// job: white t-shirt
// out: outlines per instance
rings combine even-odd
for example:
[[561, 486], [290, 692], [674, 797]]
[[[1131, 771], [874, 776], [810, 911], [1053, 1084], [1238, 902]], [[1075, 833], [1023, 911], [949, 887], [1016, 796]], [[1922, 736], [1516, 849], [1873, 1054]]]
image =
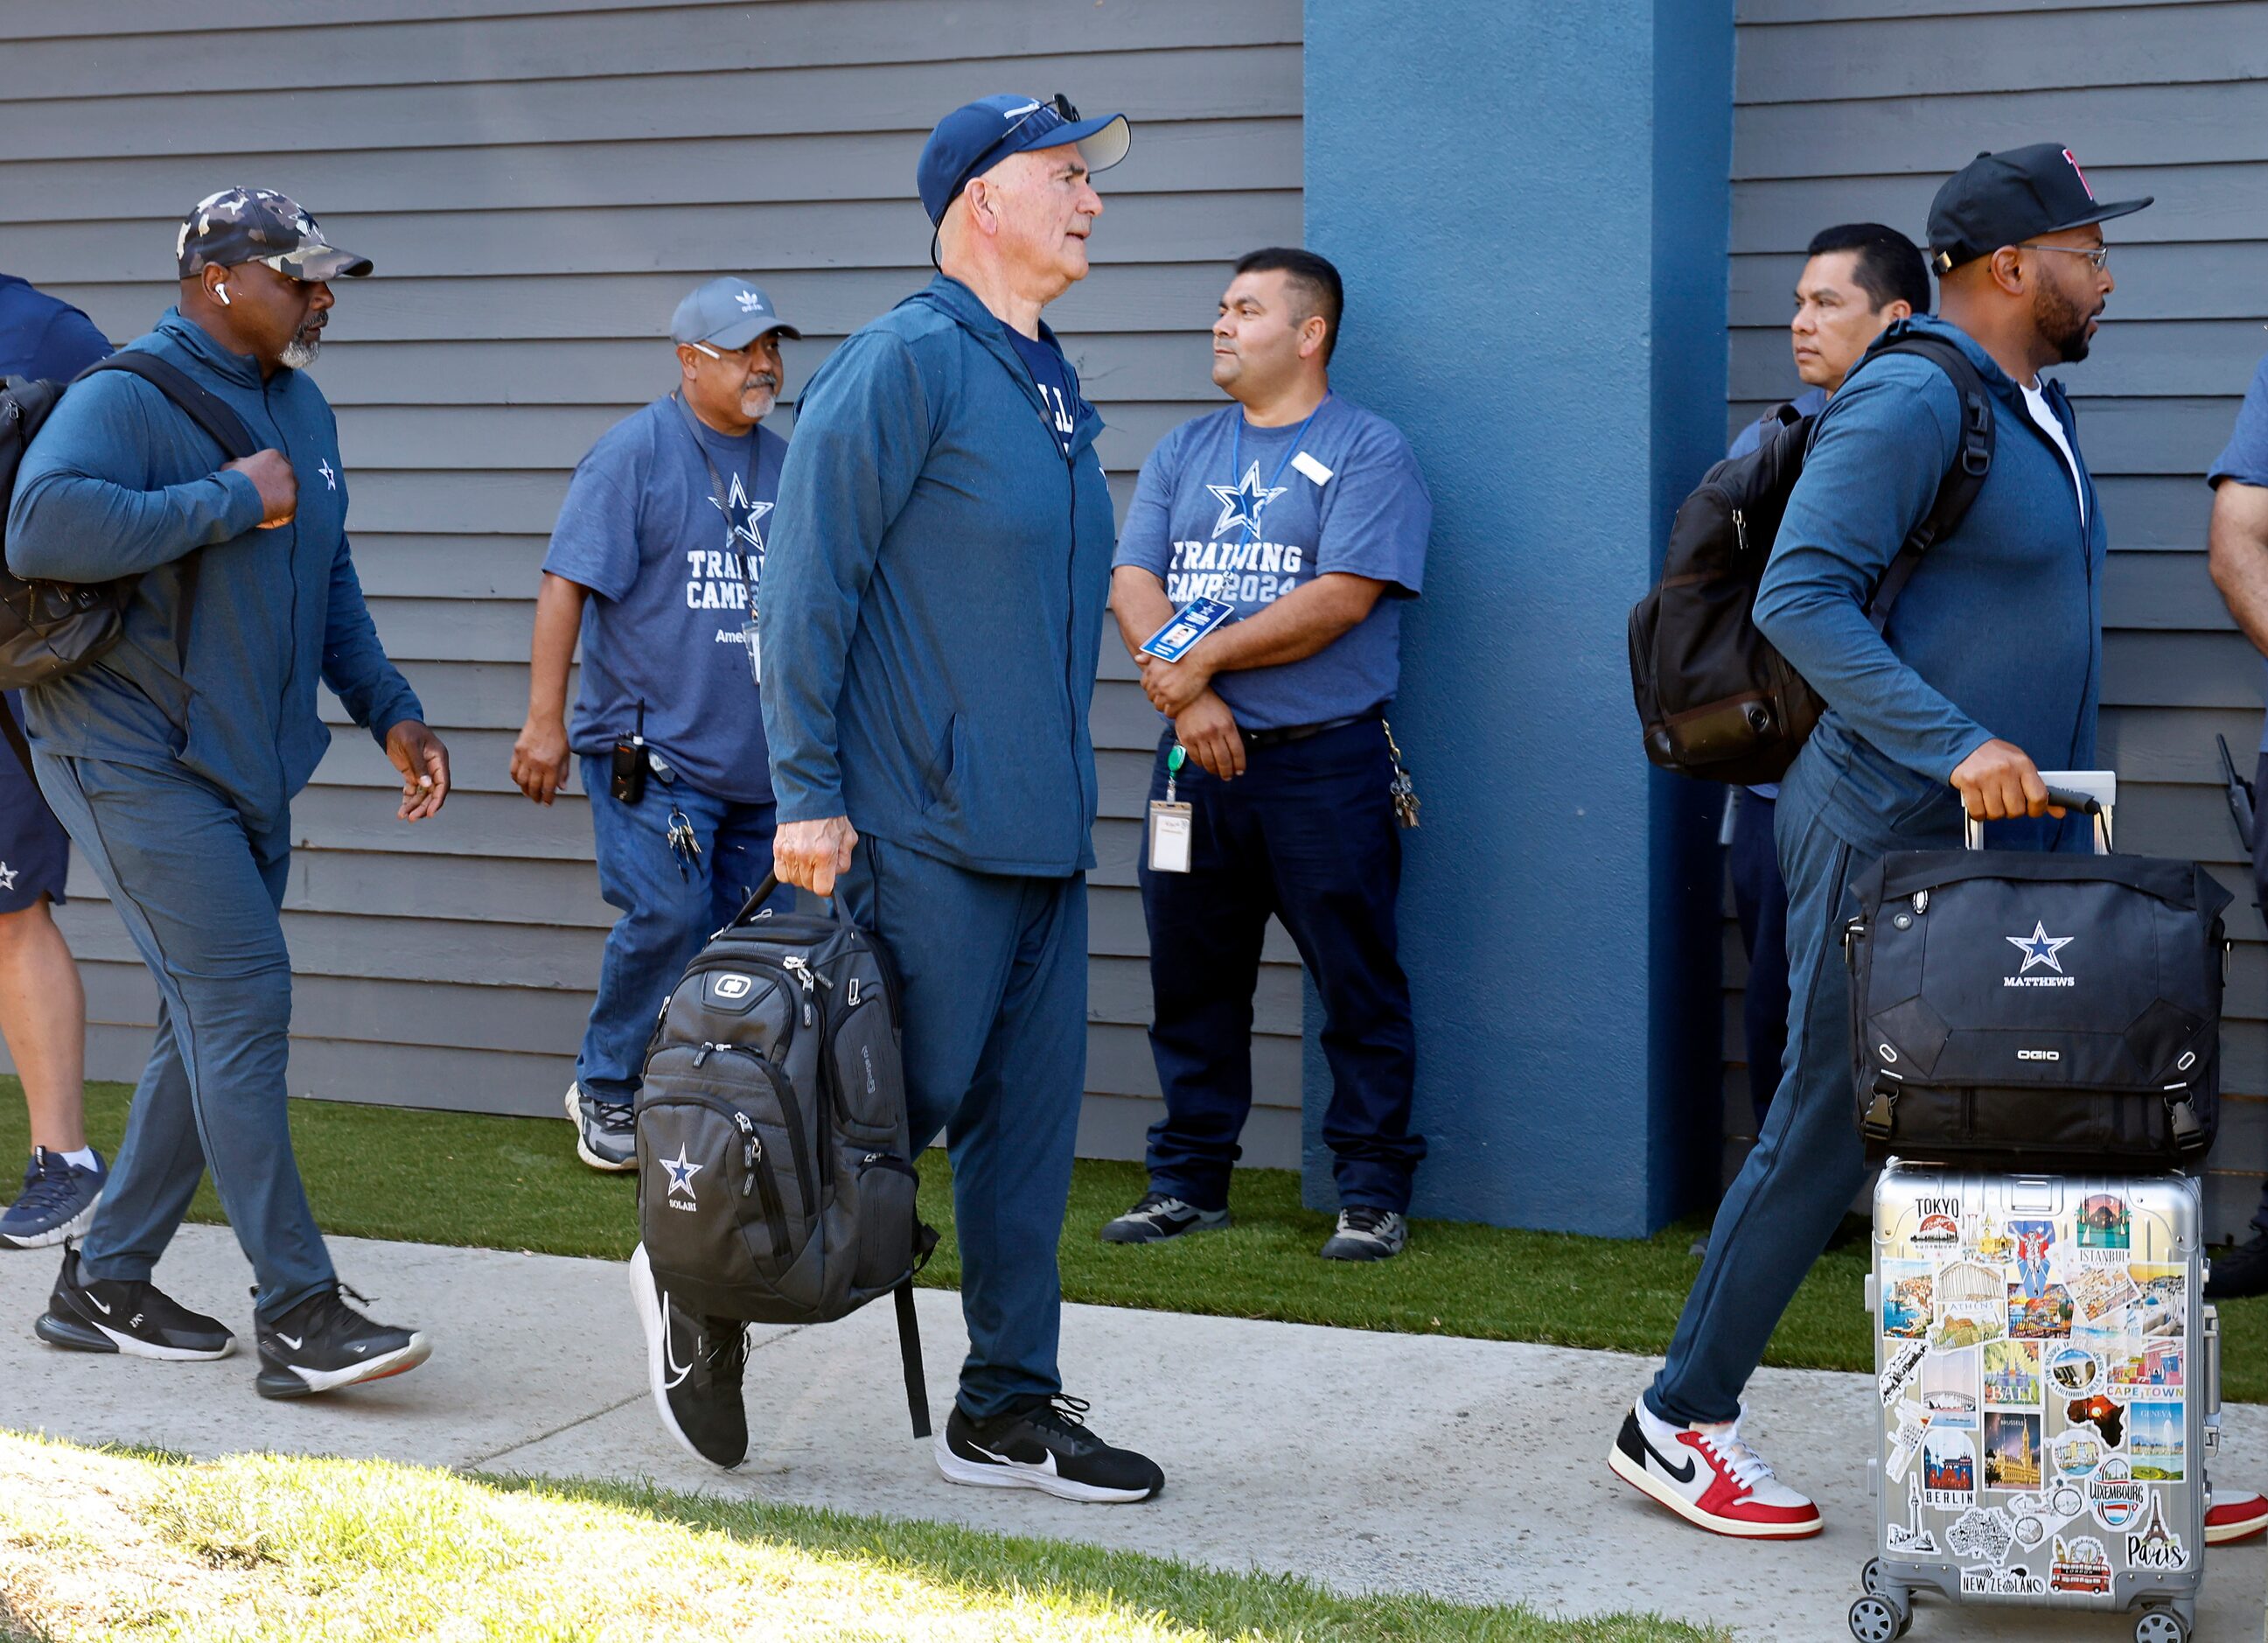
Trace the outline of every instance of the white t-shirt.
[[2036, 379], [2033, 384], [2022, 387], [2021, 390], [2035, 424], [2052, 442], [2062, 454], [2072, 476], [2077, 496], [2081, 526], [2086, 525], [2086, 503], [2085, 488], [2075, 456], [2063, 427]]

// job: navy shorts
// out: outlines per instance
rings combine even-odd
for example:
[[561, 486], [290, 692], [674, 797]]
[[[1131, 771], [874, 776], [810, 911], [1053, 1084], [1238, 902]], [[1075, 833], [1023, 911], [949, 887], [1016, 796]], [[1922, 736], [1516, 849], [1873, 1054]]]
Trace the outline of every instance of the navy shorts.
[[0, 742], [0, 916], [31, 908], [43, 894], [56, 904], [63, 903], [69, 847], [67, 835], [13, 748]]

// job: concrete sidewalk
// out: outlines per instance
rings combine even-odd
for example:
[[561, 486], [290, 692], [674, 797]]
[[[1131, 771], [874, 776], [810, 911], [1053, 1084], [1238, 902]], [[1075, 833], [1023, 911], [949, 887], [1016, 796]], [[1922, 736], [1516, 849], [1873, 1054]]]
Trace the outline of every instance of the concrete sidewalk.
[[[433, 1330], [435, 1356], [415, 1374], [328, 1398], [279, 1405], [254, 1397], [249, 1340], [222, 1363], [180, 1366], [56, 1352], [30, 1335], [57, 1264], [47, 1251], [0, 1254], [0, 1426], [88, 1441], [126, 1440], [208, 1455], [265, 1448], [526, 1473], [618, 1478], [1093, 1542], [1229, 1567], [1294, 1572], [1341, 1589], [1410, 1589], [1473, 1602], [1526, 1602], [1553, 1613], [1631, 1609], [1730, 1625], [1746, 1639], [1842, 1639], [1873, 1521], [1865, 1489], [1869, 1376], [1766, 1369], [1752, 1389], [1752, 1437], [1788, 1477], [1820, 1498], [1830, 1529], [1808, 1544], [1742, 1546], [1700, 1535], [1641, 1499], [1606, 1471], [1603, 1449], [1651, 1364], [1613, 1353], [1081, 1307], [1066, 1308], [1063, 1350], [1071, 1390], [1094, 1401], [1096, 1429], [1158, 1457], [1170, 1481], [1157, 1502], [1095, 1507], [945, 1485], [909, 1432], [888, 1307], [820, 1329], [759, 1330], [747, 1379], [754, 1441], [748, 1464], [730, 1475], [706, 1467], [678, 1449], [652, 1417], [623, 1267], [597, 1261], [336, 1239], [333, 1249], [346, 1280], [377, 1297], [376, 1315]], [[228, 1232], [187, 1228], [158, 1273], [169, 1293], [249, 1333], [247, 1273]], [[1923, 1600], [1911, 1637], [2092, 1640], [2131, 1638], [2132, 1622], [2117, 1617], [1952, 1609]], [[2198, 1637], [2205, 1643], [2262, 1637], [2264, 1559], [2258, 1543], [2209, 1552]], [[966, 1345], [954, 1294], [924, 1291], [921, 1312], [933, 1403], [941, 1416]], [[2268, 1479], [2268, 1407], [2228, 1411], [2221, 1467], [2233, 1485]]]

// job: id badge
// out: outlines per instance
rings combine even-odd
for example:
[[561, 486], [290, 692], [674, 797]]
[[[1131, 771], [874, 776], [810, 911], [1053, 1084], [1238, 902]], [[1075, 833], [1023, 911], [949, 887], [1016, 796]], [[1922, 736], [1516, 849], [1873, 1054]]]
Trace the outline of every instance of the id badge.
[[1152, 801], [1149, 806], [1148, 863], [1152, 872], [1185, 873], [1191, 871], [1192, 837], [1192, 806], [1188, 802]]
[[1218, 600], [1204, 598], [1191, 601], [1140, 645], [1142, 652], [1167, 663], [1179, 659], [1187, 651], [1233, 615], [1233, 608]]
[[758, 625], [755, 616], [752, 614], [744, 624], [742, 630], [753, 682], [761, 689], [761, 654]]

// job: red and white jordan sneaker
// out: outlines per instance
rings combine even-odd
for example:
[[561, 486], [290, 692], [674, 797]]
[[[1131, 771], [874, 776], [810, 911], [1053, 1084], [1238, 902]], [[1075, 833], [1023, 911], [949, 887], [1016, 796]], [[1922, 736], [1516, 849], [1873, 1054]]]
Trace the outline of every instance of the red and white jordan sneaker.
[[2268, 1529], [2268, 1498], [2256, 1492], [2224, 1493], [2209, 1488], [2208, 1506], [2205, 1520], [2205, 1540], [2209, 1546], [2243, 1541]]
[[1690, 1521], [1718, 1534], [1743, 1538], [1793, 1539], [1818, 1535], [1824, 1524], [1814, 1502], [1777, 1480], [1771, 1468], [1740, 1438], [1739, 1421], [1689, 1426], [1674, 1426], [1653, 1415], [1641, 1396], [1627, 1415], [1608, 1458], [1611, 1470], [1630, 1485]]

